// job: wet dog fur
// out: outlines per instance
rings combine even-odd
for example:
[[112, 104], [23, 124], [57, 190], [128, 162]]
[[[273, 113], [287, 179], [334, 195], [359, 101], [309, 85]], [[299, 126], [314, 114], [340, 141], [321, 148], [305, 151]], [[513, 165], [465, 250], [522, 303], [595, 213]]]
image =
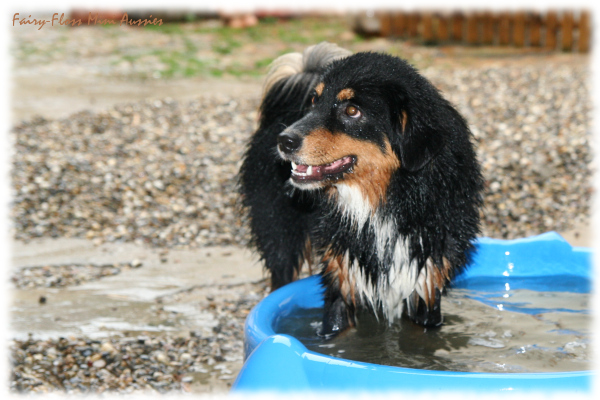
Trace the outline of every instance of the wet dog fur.
[[479, 231], [479, 213], [483, 183], [470, 132], [465, 120], [434, 86], [404, 60], [386, 54], [370, 53], [351, 54], [333, 44], [323, 43], [307, 49], [303, 54], [293, 53], [281, 57], [274, 62], [265, 84], [258, 129], [251, 139], [240, 170], [240, 190], [249, 221], [253, 243], [271, 274], [271, 285], [274, 290], [296, 279], [303, 264], [321, 274], [324, 287], [324, 315], [320, 335], [332, 336], [355, 324], [358, 309], [367, 309], [391, 322], [403, 315], [424, 326], [439, 326], [442, 322], [440, 303], [445, 287], [465, 265], [473, 248], [472, 243]]

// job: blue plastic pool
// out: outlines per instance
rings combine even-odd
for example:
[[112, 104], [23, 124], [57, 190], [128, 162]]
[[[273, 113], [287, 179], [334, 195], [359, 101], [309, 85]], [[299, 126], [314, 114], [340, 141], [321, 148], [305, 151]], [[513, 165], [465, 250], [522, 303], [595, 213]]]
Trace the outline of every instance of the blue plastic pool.
[[[369, 391], [452, 391], [490, 393], [537, 391], [555, 394], [558, 390], [585, 394], [590, 392], [594, 371], [544, 373], [488, 373], [423, 370], [386, 366], [335, 358], [310, 351], [294, 337], [276, 333], [273, 328], [281, 320], [298, 308], [313, 308], [322, 306], [322, 289], [317, 275], [290, 284], [272, 293], [255, 307], [247, 318], [245, 330], [245, 363], [232, 388], [233, 392], [264, 391], [342, 391], [346, 392]], [[510, 279], [511, 286], [519, 285], [535, 291], [538, 284], [547, 288], [550, 283], [554, 291], [577, 292], [590, 292], [590, 285], [571, 284], [582, 280], [570, 278], [584, 278], [591, 282], [592, 273], [591, 250], [584, 248], [571, 247], [558, 233], [550, 232], [539, 236], [509, 241], [485, 238], [479, 239], [476, 245], [478, 250], [468, 269], [455, 280], [455, 286], [467, 288], [471, 285], [479, 285], [481, 281], [502, 286]]]

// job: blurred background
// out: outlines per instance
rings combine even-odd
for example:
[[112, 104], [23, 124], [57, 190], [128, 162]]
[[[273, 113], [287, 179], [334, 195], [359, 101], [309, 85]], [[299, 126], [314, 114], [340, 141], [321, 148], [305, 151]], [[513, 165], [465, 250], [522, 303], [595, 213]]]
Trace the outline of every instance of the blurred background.
[[[573, 245], [589, 246], [592, 185], [590, 71], [591, 13], [580, 9], [497, 11], [453, 9], [434, 11], [375, 10], [371, 12], [295, 12], [265, 9], [248, 12], [218, 12], [148, 9], [73, 9], [63, 15], [64, 26], [20, 24], [21, 19], [52, 20], [52, 13], [22, 13], [10, 29], [12, 130], [11, 211], [11, 390], [15, 392], [226, 392], [242, 365], [242, 326], [249, 309], [268, 292], [259, 261], [247, 248], [249, 238], [236, 193], [236, 175], [245, 146], [256, 125], [262, 80], [274, 58], [322, 41], [334, 42], [352, 51], [381, 51], [405, 58], [435, 84], [469, 121], [486, 179], [485, 208], [482, 213], [482, 236], [511, 239], [557, 230]], [[142, 20], [161, 20], [163, 25], [134, 26]], [[129, 23], [119, 26], [125, 15]]]

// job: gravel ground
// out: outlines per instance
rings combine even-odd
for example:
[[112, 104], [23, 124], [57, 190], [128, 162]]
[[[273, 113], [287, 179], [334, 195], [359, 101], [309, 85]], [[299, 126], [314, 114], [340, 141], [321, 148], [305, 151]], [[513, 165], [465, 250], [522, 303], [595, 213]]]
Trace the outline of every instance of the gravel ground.
[[[93, 114], [85, 112], [60, 120], [37, 119], [14, 128], [15, 151], [12, 174], [14, 201], [12, 212], [16, 238], [22, 241], [37, 237], [83, 237], [98, 241], [133, 241], [159, 247], [247, 244], [249, 235], [237, 209], [236, 175], [246, 143], [255, 125], [257, 102], [212, 95], [185, 104], [170, 100], [122, 105], [104, 113]], [[458, 107], [471, 124], [487, 184], [483, 217], [483, 235], [512, 239], [554, 230], [569, 230], [577, 219], [588, 218], [591, 198], [590, 101], [587, 86], [588, 66], [548, 66], [474, 68], [451, 70], [430, 68], [424, 71]]]
[[[197, 306], [212, 314], [216, 322], [211, 330], [193, 331], [188, 335], [152, 334], [131, 336], [125, 332], [124, 336], [95, 340], [79, 337], [19, 340], [9, 341], [11, 370], [10, 383], [11, 391], [22, 393], [45, 393], [58, 390], [68, 393], [102, 393], [106, 391], [122, 393], [211, 392], [221, 392], [227, 390], [235, 378], [243, 360], [243, 328], [246, 316], [267, 290], [265, 281], [238, 285], [234, 288], [227, 286], [218, 286], [210, 288], [192, 288], [184, 294], [189, 297], [191, 292], [197, 292]], [[159, 303], [176, 302], [180, 293], [159, 299]]]
[[545, 65], [541, 64], [496, 68], [443, 70], [430, 68], [424, 72], [459, 109], [469, 122], [478, 146], [478, 154], [486, 181], [485, 206], [483, 214], [483, 235], [509, 239], [537, 234], [552, 230], [561, 231], [571, 230], [577, 221], [589, 221], [592, 190], [591, 184], [593, 155], [590, 148], [592, 109], [589, 90], [589, 71], [587, 65]]
[[253, 130], [257, 103], [216, 96], [182, 104], [169, 100], [119, 106], [108, 112], [96, 114], [84, 112], [59, 121], [35, 120], [14, 128], [16, 157], [12, 173], [15, 192], [13, 212], [16, 239], [27, 240], [36, 237], [82, 237], [98, 241], [133, 241], [159, 247], [243, 244], [247, 243], [247, 231], [241, 224], [236, 208], [236, 176], [245, 142]]

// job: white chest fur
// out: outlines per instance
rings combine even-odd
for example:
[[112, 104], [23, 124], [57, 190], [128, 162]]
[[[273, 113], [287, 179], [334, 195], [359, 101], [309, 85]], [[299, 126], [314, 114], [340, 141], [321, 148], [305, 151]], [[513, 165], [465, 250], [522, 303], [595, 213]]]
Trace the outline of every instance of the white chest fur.
[[[388, 270], [388, 274], [378, 274], [377, 282], [373, 282], [356, 260], [348, 267], [348, 279], [363, 302], [368, 304], [375, 309], [380, 309], [387, 320], [391, 322], [402, 315], [403, 307], [402, 301], [412, 293], [419, 280], [416, 262], [410, 262], [408, 239], [398, 234], [398, 228], [395, 221], [392, 217], [380, 215], [363, 196], [359, 189], [343, 184], [338, 184], [338, 204], [345, 218], [350, 219], [352, 228], [358, 231], [362, 228], [371, 230], [374, 241], [373, 245], [380, 263], [389, 263], [383, 267]], [[344, 259], [349, 260], [347, 254]]]

